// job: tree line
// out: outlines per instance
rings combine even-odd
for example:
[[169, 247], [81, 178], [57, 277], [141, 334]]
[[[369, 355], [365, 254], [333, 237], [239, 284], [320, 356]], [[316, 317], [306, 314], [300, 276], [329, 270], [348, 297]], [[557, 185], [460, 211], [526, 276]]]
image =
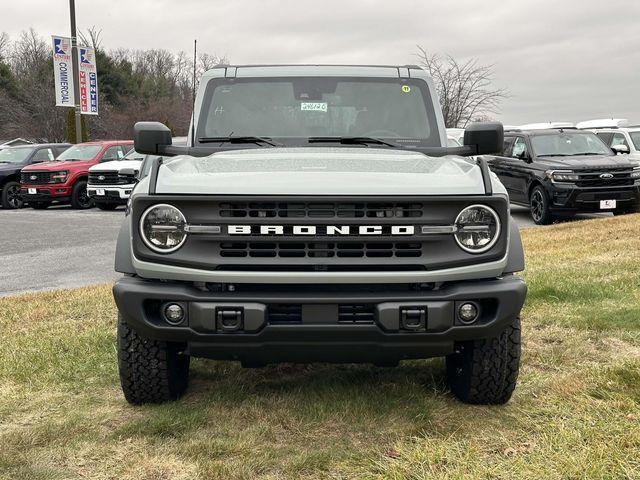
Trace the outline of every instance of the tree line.
[[[143, 120], [160, 120], [173, 130], [174, 135], [186, 135], [192, 108], [193, 58], [184, 52], [174, 53], [161, 49], [123, 49], [107, 50], [103, 47], [100, 30], [92, 28], [80, 36], [78, 43], [95, 47], [98, 78], [100, 115], [96, 116], [82, 116], [87, 131], [83, 139], [132, 138], [132, 129], [135, 122]], [[21, 137], [37, 141], [75, 141], [72, 108], [56, 107], [51, 41], [31, 29], [12, 39], [5, 33], [0, 33], [0, 140]], [[208, 69], [220, 63], [228, 63], [226, 58], [202, 52], [197, 58], [196, 79]]]
[[[98, 74], [100, 115], [96, 116], [83, 116], [83, 139], [131, 138], [134, 123], [143, 120], [160, 120], [173, 130], [174, 135], [187, 135], [192, 106], [193, 59], [184, 52], [175, 53], [162, 49], [105, 49], [102, 43], [101, 32], [94, 27], [80, 35], [79, 43], [95, 47]], [[56, 107], [51, 41], [31, 29], [12, 39], [5, 33], [0, 33], [0, 140], [21, 137], [37, 141], [75, 141], [73, 109]], [[493, 88], [493, 67], [482, 65], [475, 59], [459, 62], [450, 56], [442, 57], [429, 53], [419, 45], [417, 56], [420, 64], [432, 75], [441, 102], [447, 127], [464, 127], [468, 122], [487, 118], [496, 112], [502, 99], [507, 96], [506, 90]], [[196, 78], [215, 65], [228, 62], [227, 58], [202, 52], [197, 59]]]

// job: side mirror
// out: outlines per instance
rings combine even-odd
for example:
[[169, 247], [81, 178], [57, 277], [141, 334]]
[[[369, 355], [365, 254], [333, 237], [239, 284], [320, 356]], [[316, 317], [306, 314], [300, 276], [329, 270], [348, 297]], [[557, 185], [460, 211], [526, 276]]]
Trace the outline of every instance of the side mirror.
[[617, 154], [629, 154], [630, 150], [628, 146], [621, 144], [617, 144], [619, 145], [615, 145], [611, 146], [611, 149]]
[[168, 146], [172, 144], [172, 139], [171, 130], [163, 124], [159, 122], [137, 122], [134, 126], [134, 148], [139, 153], [155, 155], [159, 154], [159, 147], [164, 146]]
[[504, 136], [504, 131], [502, 123], [488, 122], [486, 123], [475, 123], [466, 128], [464, 134], [464, 146], [469, 146], [475, 149], [477, 155], [498, 154], [503, 150]]

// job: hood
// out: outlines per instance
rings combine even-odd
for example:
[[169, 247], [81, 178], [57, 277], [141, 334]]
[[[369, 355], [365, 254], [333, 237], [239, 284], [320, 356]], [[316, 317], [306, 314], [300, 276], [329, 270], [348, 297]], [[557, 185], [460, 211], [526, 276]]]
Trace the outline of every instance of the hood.
[[17, 172], [21, 170], [23, 166], [21, 165], [23, 164], [8, 164], [0, 163], [0, 175], [1, 175], [13, 172]]
[[401, 150], [370, 148], [305, 147], [301, 148], [267, 148], [221, 152], [202, 158], [179, 156], [166, 161], [160, 168], [156, 189], [157, 193], [172, 194], [188, 193], [193, 194], [298, 195], [413, 195], [484, 194], [484, 186], [480, 168], [472, 161], [462, 157], [429, 157], [421, 153]]
[[577, 171], [587, 169], [593, 169], [622, 168], [637, 165], [638, 162], [627, 155], [617, 155], [613, 156], [601, 155], [591, 155], [587, 156], [563, 157], [538, 157], [537, 162], [552, 168], [565, 169], [569, 168]]
[[117, 172], [123, 169], [139, 169], [142, 162], [138, 160], [117, 160], [115, 161], [105, 162], [93, 166], [88, 170], [93, 173], [98, 172]]
[[97, 162], [94, 160], [90, 160], [88, 161], [54, 161], [38, 163], [27, 166], [22, 170], [31, 171], [49, 171], [72, 170], [87, 169]]

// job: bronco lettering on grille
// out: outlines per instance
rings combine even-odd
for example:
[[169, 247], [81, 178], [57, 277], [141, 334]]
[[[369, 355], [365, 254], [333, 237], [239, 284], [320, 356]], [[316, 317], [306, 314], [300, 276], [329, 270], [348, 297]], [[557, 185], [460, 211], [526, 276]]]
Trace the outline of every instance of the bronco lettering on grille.
[[322, 236], [377, 235], [415, 235], [415, 227], [412, 225], [362, 225], [358, 226], [340, 225], [326, 225], [320, 226], [304, 225], [227, 225], [227, 233], [230, 235], [281, 235], [304, 236], [318, 235]]

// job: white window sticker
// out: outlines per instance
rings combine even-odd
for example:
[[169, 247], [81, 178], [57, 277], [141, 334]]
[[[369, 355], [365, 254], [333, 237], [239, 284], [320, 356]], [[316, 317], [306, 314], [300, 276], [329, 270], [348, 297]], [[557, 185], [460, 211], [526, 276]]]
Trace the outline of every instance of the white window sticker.
[[314, 111], [327, 112], [328, 108], [328, 104], [325, 102], [302, 102], [301, 105], [301, 111]]

